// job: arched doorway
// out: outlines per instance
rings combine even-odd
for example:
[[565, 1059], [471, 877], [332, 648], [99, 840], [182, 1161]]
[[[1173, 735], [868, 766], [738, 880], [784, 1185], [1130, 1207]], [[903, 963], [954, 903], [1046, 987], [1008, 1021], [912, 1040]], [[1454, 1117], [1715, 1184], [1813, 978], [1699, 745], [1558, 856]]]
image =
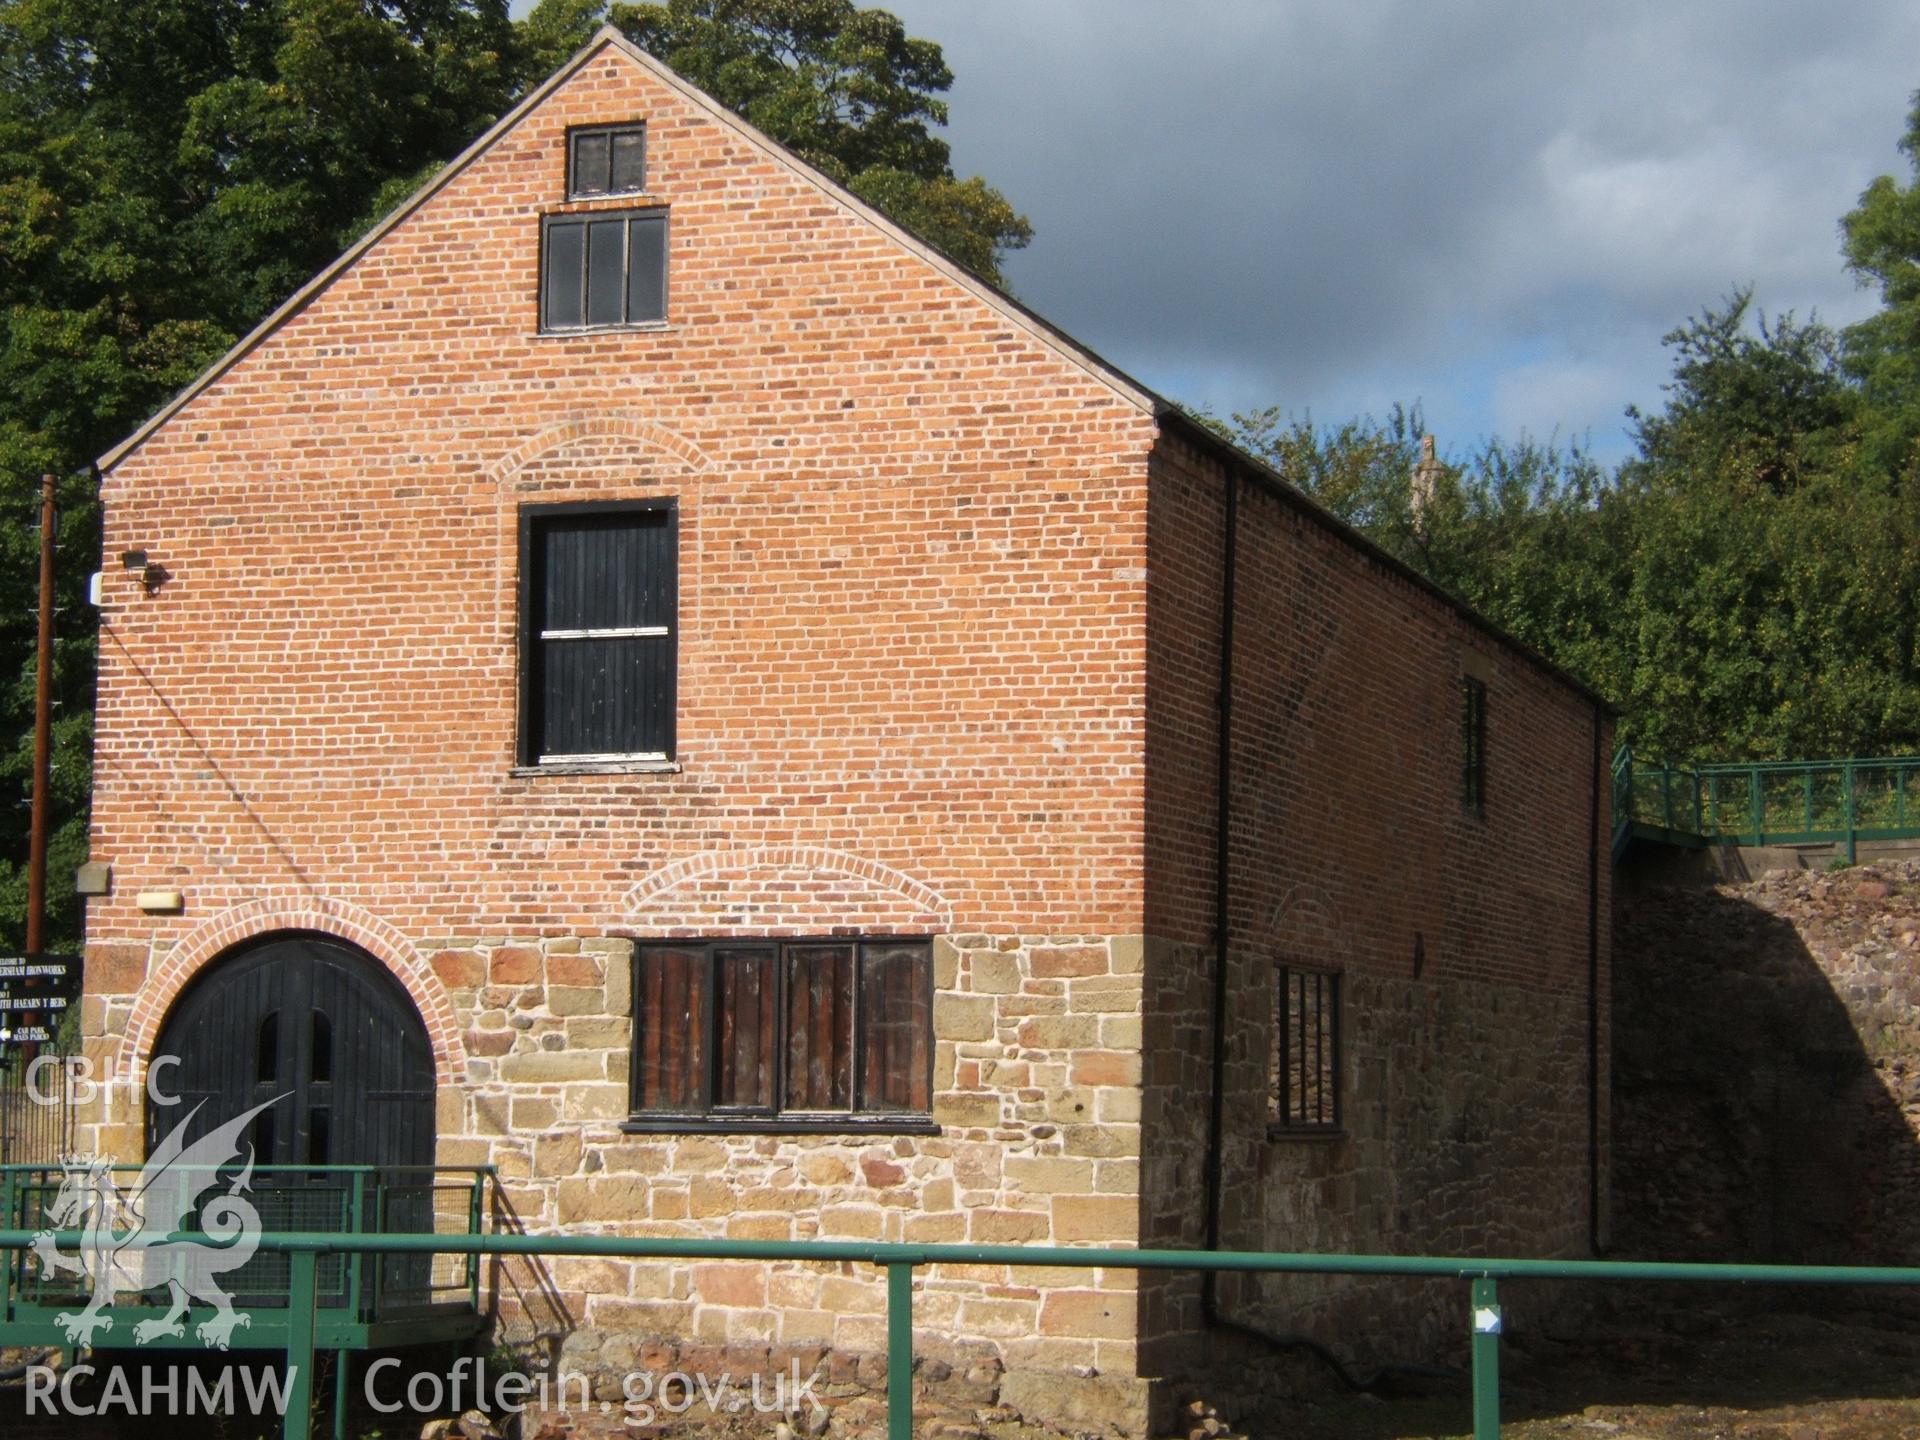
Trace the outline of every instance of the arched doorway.
[[182, 1103], [147, 1105], [146, 1139], [149, 1151], [175, 1127], [188, 1122], [188, 1141], [266, 1101], [278, 1099], [257, 1117], [251, 1131], [255, 1164], [425, 1166], [434, 1163], [435, 1070], [426, 1029], [409, 995], [376, 959], [348, 943], [320, 934], [285, 932], [252, 941], [210, 964], [177, 999], [160, 1030], [148, 1064], [170, 1056], [178, 1062], [158, 1075], [155, 1088]]

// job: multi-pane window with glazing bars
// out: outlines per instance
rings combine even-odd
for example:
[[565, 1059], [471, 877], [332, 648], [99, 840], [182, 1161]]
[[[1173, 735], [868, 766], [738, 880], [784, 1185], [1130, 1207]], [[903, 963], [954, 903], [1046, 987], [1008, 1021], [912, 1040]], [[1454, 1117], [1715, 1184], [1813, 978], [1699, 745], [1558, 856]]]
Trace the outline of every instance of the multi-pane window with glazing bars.
[[645, 127], [639, 124], [581, 127], [569, 132], [567, 188], [568, 199], [589, 198], [604, 195], [639, 193], [644, 189]]
[[666, 320], [668, 211], [662, 206], [642, 210], [598, 211], [549, 215], [543, 221], [540, 329], [549, 333], [654, 323]]

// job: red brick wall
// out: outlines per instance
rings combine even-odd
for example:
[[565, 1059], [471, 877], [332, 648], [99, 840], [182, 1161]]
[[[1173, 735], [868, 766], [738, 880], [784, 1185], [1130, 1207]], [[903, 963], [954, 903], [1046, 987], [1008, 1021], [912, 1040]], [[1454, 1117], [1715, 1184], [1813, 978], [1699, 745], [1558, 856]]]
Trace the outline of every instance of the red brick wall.
[[[1605, 758], [1612, 742], [1590, 701], [1447, 604], [1292, 505], [1243, 480], [1239, 493], [1233, 696], [1230, 987], [1223, 1244], [1238, 1249], [1583, 1254], [1587, 1235], [1587, 1008], [1590, 845], [1606, 842], [1605, 791], [1597, 828], [1590, 813], [1595, 723]], [[1206, 1238], [1202, 1185], [1209, 1086], [1221, 548], [1225, 490], [1221, 466], [1171, 437], [1155, 451], [1150, 498], [1148, 917], [1142, 1155], [1143, 1240], [1196, 1245]], [[1336, 1139], [1269, 1138], [1276, 966], [1284, 960], [1342, 971], [1344, 1134]], [[1347, 1324], [1391, 1357], [1431, 1343], [1443, 1302], [1412, 1288], [1311, 1280], [1243, 1284], [1222, 1280], [1223, 1309], [1290, 1331]], [[1487, 805], [1482, 819], [1461, 806], [1461, 677], [1468, 668], [1488, 676]], [[1167, 1334], [1197, 1319], [1196, 1287], [1172, 1280], [1143, 1287], [1143, 1335]], [[1609, 865], [1601, 849], [1597, 901], [1605, 1005]]]
[[[91, 904], [92, 941], [169, 941], [247, 900], [325, 894], [416, 936], [614, 925], [634, 887], [668, 863], [719, 853], [830, 850], [856, 868], [852, 894], [823, 881], [844, 922], [1139, 934], [1145, 459], [1153, 424], [1114, 389], [616, 53], [604, 52], [106, 477], [107, 557], [142, 546], [173, 576], [152, 598], [110, 561], [102, 652], [94, 853], [116, 864], [115, 897]], [[681, 538], [678, 773], [514, 777], [516, 508], [525, 501], [677, 496]], [[539, 213], [559, 207], [566, 125], [635, 117], [649, 123], [649, 192], [672, 203], [671, 324], [656, 332], [544, 338], [535, 333]], [[812, 903], [762, 904], [745, 928], [806, 929], [818, 919]], [[160, 885], [186, 892], [184, 914], [155, 921], [134, 911], [133, 892]]]

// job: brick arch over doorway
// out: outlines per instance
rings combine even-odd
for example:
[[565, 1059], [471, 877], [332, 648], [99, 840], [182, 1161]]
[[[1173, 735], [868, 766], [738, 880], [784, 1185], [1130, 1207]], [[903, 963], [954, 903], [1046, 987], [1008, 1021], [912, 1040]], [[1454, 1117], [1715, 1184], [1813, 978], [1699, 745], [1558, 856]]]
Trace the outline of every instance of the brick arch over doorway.
[[464, 1072], [465, 1053], [451, 1003], [442, 983], [409, 940], [394, 927], [352, 904], [304, 896], [268, 897], [236, 906], [208, 920], [180, 940], [160, 963], [136, 998], [122, 1042], [120, 1072], [143, 1081], [147, 1059], [169, 1009], [190, 980], [216, 958], [243, 942], [278, 931], [311, 931], [341, 939], [367, 952], [392, 974], [411, 998], [424, 1024], [433, 1053], [436, 1082], [454, 1085]]

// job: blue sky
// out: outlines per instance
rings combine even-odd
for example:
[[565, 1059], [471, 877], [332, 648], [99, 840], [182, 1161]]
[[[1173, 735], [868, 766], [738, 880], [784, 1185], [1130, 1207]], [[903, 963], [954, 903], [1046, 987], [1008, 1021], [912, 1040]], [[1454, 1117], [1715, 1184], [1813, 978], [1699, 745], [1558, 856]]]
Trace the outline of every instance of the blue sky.
[[1583, 438], [1606, 460], [1626, 451], [1625, 405], [1657, 406], [1667, 367], [1660, 336], [1738, 284], [1751, 284], [1761, 305], [1846, 323], [1874, 307], [1840, 265], [1837, 223], [1875, 174], [1912, 174], [1897, 146], [1920, 74], [1920, 7], [1903, 0], [1853, 0], [1844, 6], [1699, 0], [1557, 4], [1513, 0], [895, 0], [910, 33], [941, 42], [955, 77], [948, 134], [958, 171], [985, 175], [1034, 221], [1036, 240], [1005, 267], [1015, 293], [1044, 316], [1167, 395], [1223, 414], [1269, 404], [1331, 422], [1417, 400], [1446, 452], [1462, 452], [1487, 435]]

